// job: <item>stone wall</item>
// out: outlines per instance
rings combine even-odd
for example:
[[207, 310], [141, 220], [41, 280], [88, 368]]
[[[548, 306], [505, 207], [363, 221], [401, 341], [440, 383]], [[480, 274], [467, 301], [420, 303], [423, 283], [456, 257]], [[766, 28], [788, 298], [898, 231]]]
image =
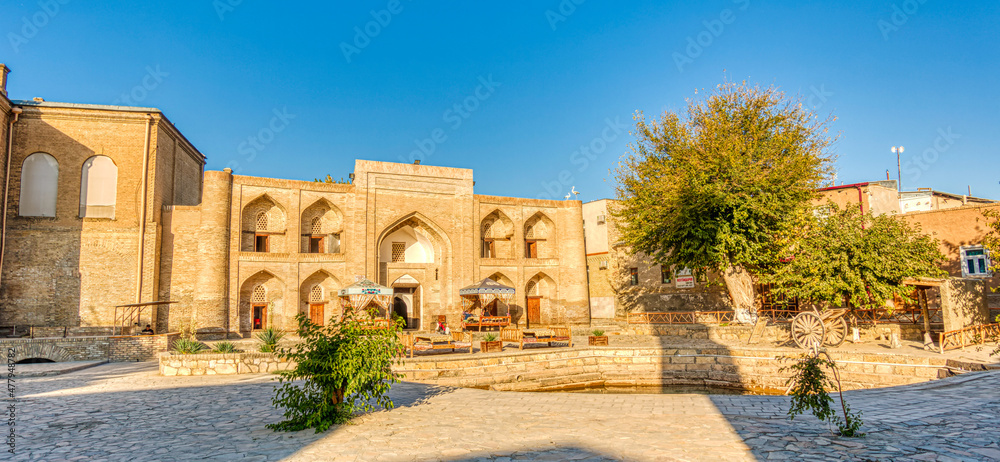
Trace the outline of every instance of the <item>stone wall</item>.
[[161, 376], [217, 375], [223, 375], [272, 372], [289, 369], [293, 364], [280, 360], [276, 355], [268, 353], [197, 354], [187, 355], [169, 353], [159, 354], [159, 371]]
[[110, 350], [108, 356], [108, 361], [113, 362], [152, 361], [157, 359], [158, 355], [161, 353], [167, 352], [172, 345], [179, 337], [179, 333], [170, 333], [157, 335], [123, 336], [110, 337]]
[[[645, 324], [629, 324], [626, 329], [627, 333], [635, 335], [647, 335], [681, 337], [692, 339], [701, 339], [731, 342], [748, 342], [754, 326], [735, 325], [727, 326], [694, 324], [679, 324], [667, 325]], [[862, 342], [873, 342], [879, 340], [887, 328], [890, 334], [894, 333], [898, 334], [901, 340], [922, 341], [922, 325], [914, 324], [884, 323], [876, 326], [869, 324], [859, 326], [859, 334]], [[790, 342], [790, 323], [769, 324], [762, 333], [761, 340], [766, 342], [779, 343]], [[848, 331], [848, 343], [852, 337]]]
[[[598, 348], [591, 349], [571, 348], [531, 352], [506, 353], [502, 355], [474, 355], [429, 357], [407, 360], [398, 370], [405, 374], [405, 380], [438, 385], [483, 388], [514, 391], [542, 391], [595, 386], [653, 386], [665, 384], [711, 385], [784, 392], [788, 374], [779, 370], [785, 364], [778, 358], [791, 353], [786, 350], [692, 349], [627, 348]], [[911, 357], [902, 355], [832, 353], [839, 366], [844, 389], [874, 388], [923, 382], [947, 375], [950, 367], [975, 367], [938, 358]]]

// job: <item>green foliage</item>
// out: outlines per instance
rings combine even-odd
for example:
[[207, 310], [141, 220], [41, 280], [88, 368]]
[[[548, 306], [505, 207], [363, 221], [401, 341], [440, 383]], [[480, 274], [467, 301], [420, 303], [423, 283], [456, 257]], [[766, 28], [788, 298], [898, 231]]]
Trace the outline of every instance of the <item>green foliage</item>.
[[324, 180], [321, 180], [317, 178], [314, 178], [314, 182], [330, 184], [350, 184], [350, 181], [345, 181], [343, 177], [339, 180], [333, 179], [331, 175], [328, 174]]
[[[796, 415], [810, 412], [821, 421], [829, 421], [837, 425], [839, 434], [846, 437], [862, 437], [866, 435], [858, 431], [863, 424], [862, 412], [852, 413], [850, 408], [844, 400], [838, 378], [836, 382], [828, 378], [823, 368], [828, 368], [834, 372], [834, 376], [838, 377], [835, 363], [827, 356], [826, 360], [818, 354], [804, 354], [800, 359], [789, 366], [781, 367], [781, 371], [792, 371], [793, 375], [786, 381], [786, 385], [792, 385], [789, 393], [792, 397], [791, 404], [788, 414], [792, 421]], [[840, 418], [832, 407], [834, 400], [826, 391], [827, 387], [836, 387], [840, 395], [840, 399], [844, 416]]]
[[178, 338], [173, 345], [173, 351], [180, 354], [197, 354], [207, 349], [208, 347], [199, 341], [187, 338]]
[[268, 327], [260, 332], [256, 335], [257, 339], [261, 342], [260, 347], [260, 351], [266, 353], [276, 353], [278, 344], [285, 334], [279, 330], [272, 327]]
[[227, 341], [222, 341], [214, 345], [214, 351], [217, 353], [221, 353], [225, 354], [230, 353], [234, 353], [238, 351], [234, 343]]
[[632, 152], [621, 161], [615, 175], [620, 206], [611, 212], [621, 226], [622, 241], [634, 250], [647, 254], [659, 263], [681, 267], [719, 270], [736, 267], [754, 270], [771, 265], [801, 217], [806, 214], [817, 187], [830, 175], [833, 156], [826, 151], [833, 140], [826, 135], [829, 120], [819, 120], [799, 102], [786, 99], [784, 94], [773, 88], [765, 89], [727, 82], [702, 101], [689, 101], [685, 116], [667, 111], [660, 120], [647, 121], [641, 113], [636, 114], [635, 141], [631, 146]]
[[358, 412], [369, 412], [379, 407], [390, 409], [395, 406], [387, 394], [392, 383], [399, 382], [400, 375], [392, 371], [391, 366], [399, 361], [404, 349], [397, 334], [401, 330], [397, 324], [388, 329], [372, 329], [358, 322], [349, 311], [343, 319], [324, 326], [317, 325], [301, 314], [296, 317], [299, 326], [298, 334], [303, 341], [293, 350], [281, 350], [281, 358], [297, 363], [295, 369], [279, 372], [281, 385], [275, 389], [276, 394], [272, 401], [275, 407], [284, 408], [285, 421], [266, 426], [274, 430], [295, 431], [312, 428], [318, 433], [327, 430], [330, 426], [347, 422]]
[[948, 274], [939, 268], [945, 261], [936, 241], [898, 218], [886, 215], [876, 217], [852, 207], [842, 210], [830, 204], [819, 209], [817, 215], [805, 220], [798, 235], [785, 250], [785, 263], [775, 267], [770, 274], [763, 275], [762, 280], [774, 284], [773, 292], [790, 297], [797, 297], [825, 306], [839, 306], [846, 300], [850, 306], [871, 308], [880, 307], [896, 296], [908, 301], [913, 288], [902, 284], [903, 279], [944, 276]]
[[596, 329], [591, 332], [593, 336], [598, 337], [604, 336], [605, 332], [604, 330]]
[[[982, 214], [986, 220], [986, 224], [989, 231], [982, 241], [984, 246], [988, 249], [990, 253], [1000, 256], [1000, 210], [994, 209], [987, 209], [982, 211]], [[990, 270], [994, 272], [1000, 272], [1000, 258], [990, 258], [991, 265]], [[998, 317], [998, 322], [1000, 322], [1000, 317]], [[996, 288], [995, 291], [1000, 288]]]
[[488, 333], [483, 336], [483, 341], [488, 342], [493, 342], [497, 340], [497, 336], [492, 333]]

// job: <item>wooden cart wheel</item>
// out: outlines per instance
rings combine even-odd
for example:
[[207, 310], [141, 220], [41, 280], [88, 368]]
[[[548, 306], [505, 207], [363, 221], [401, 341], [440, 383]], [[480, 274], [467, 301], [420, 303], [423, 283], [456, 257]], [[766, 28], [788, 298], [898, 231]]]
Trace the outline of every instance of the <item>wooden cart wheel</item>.
[[825, 344], [834, 347], [840, 346], [846, 339], [848, 331], [848, 323], [844, 317], [840, 317], [840, 318], [832, 322], [826, 326]]
[[811, 312], [802, 312], [793, 319], [791, 326], [791, 335], [793, 340], [800, 348], [807, 349], [816, 344], [822, 344], [824, 339], [825, 331], [822, 320], [818, 314]]

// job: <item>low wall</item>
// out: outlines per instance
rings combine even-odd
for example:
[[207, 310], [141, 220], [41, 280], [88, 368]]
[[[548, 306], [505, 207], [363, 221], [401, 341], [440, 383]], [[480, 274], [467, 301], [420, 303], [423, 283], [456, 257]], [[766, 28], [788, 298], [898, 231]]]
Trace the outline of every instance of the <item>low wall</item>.
[[[554, 348], [535, 352], [521, 351], [498, 354], [451, 354], [409, 359], [394, 368], [408, 381], [445, 386], [480, 388], [508, 391], [548, 391], [595, 386], [652, 386], [676, 384], [723, 386], [784, 393], [789, 374], [779, 370], [790, 363], [778, 359], [783, 356], [798, 354], [787, 350], [760, 349], [734, 350], [721, 348], [691, 349], [597, 347], [593, 348]], [[885, 354], [833, 353], [832, 357], [838, 363], [843, 386], [846, 390], [884, 387], [924, 382], [951, 375], [955, 369], [982, 370], [982, 365], [938, 358]], [[243, 374], [287, 370], [292, 364], [280, 361], [274, 354], [261, 353], [207, 354], [185, 355], [165, 353], [159, 356], [160, 375], [168, 376]]]
[[[651, 386], [667, 384], [712, 385], [784, 392], [789, 374], [780, 370], [787, 362], [779, 361], [780, 356], [797, 354], [784, 350], [679, 349], [598, 347], [594, 348], [561, 348], [548, 351], [507, 353], [500, 355], [473, 355], [428, 357], [408, 360], [397, 370], [405, 374], [405, 380], [436, 385], [519, 391], [544, 391], [603, 385], [608, 386]], [[979, 365], [958, 363], [940, 358], [911, 357], [902, 355], [834, 353], [845, 389], [877, 388], [923, 382], [951, 374], [950, 368], [975, 370]]]
[[130, 336], [120, 336], [110, 337], [110, 342], [108, 358], [110, 362], [152, 361], [157, 359], [158, 355], [167, 351], [179, 337], [179, 333], [167, 333], [169, 334]]
[[86, 361], [107, 360], [110, 341], [109, 337], [78, 337], [76, 338], [60, 338], [32, 339], [28, 338], [0, 339], [0, 349], [14, 348], [15, 354], [15, 361], [34, 358], [48, 359], [56, 362], [73, 361]]
[[[626, 326], [626, 333], [637, 335], [670, 336], [709, 340], [747, 343], [753, 329], [753, 325], [731, 325], [727, 326], [696, 324], [630, 324]], [[900, 340], [922, 341], [922, 326], [915, 324], [884, 323], [876, 325], [867, 324], [859, 327], [859, 333], [862, 341], [873, 342], [878, 340], [882, 332], [886, 329], [899, 335]], [[790, 342], [790, 323], [770, 324], [763, 331], [761, 340], [766, 342], [779, 343]], [[848, 342], [852, 338], [848, 332]]]
[[159, 371], [161, 376], [224, 375], [274, 372], [291, 368], [293, 363], [282, 361], [275, 355], [268, 353], [252, 353], [211, 354], [187, 354], [164, 353], [159, 355]]
[[156, 360], [157, 354], [168, 350], [173, 341], [179, 336], [175, 333], [148, 336], [117, 336], [33, 338], [0, 339], [0, 349], [14, 348], [16, 361], [34, 358], [40, 358], [58, 362], [107, 360], [111, 362], [138, 361], [149, 361]]

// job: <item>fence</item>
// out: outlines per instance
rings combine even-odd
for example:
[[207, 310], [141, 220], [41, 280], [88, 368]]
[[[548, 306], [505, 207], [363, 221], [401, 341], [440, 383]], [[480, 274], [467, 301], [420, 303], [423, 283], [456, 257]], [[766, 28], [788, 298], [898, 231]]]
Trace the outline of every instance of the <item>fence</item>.
[[[735, 315], [734, 311], [695, 311], [681, 312], [635, 312], [627, 314], [627, 324], [717, 324], [734, 322]], [[856, 309], [849, 312], [848, 316], [853, 315], [857, 322], [874, 324], [883, 323], [919, 324], [923, 322], [922, 310], [915, 308], [901, 308], [890, 312], [883, 309]], [[776, 323], [787, 323], [803, 311], [780, 309], [763, 309], [758, 311], [758, 315]], [[943, 323], [941, 309], [928, 309], [930, 323]]]
[[992, 341], [1000, 337], [1000, 323], [990, 324], [972, 326], [954, 331], [944, 332], [939, 334], [939, 345], [940, 353], [944, 354], [944, 351], [959, 348], [964, 348], [967, 346], [985, 343]]

